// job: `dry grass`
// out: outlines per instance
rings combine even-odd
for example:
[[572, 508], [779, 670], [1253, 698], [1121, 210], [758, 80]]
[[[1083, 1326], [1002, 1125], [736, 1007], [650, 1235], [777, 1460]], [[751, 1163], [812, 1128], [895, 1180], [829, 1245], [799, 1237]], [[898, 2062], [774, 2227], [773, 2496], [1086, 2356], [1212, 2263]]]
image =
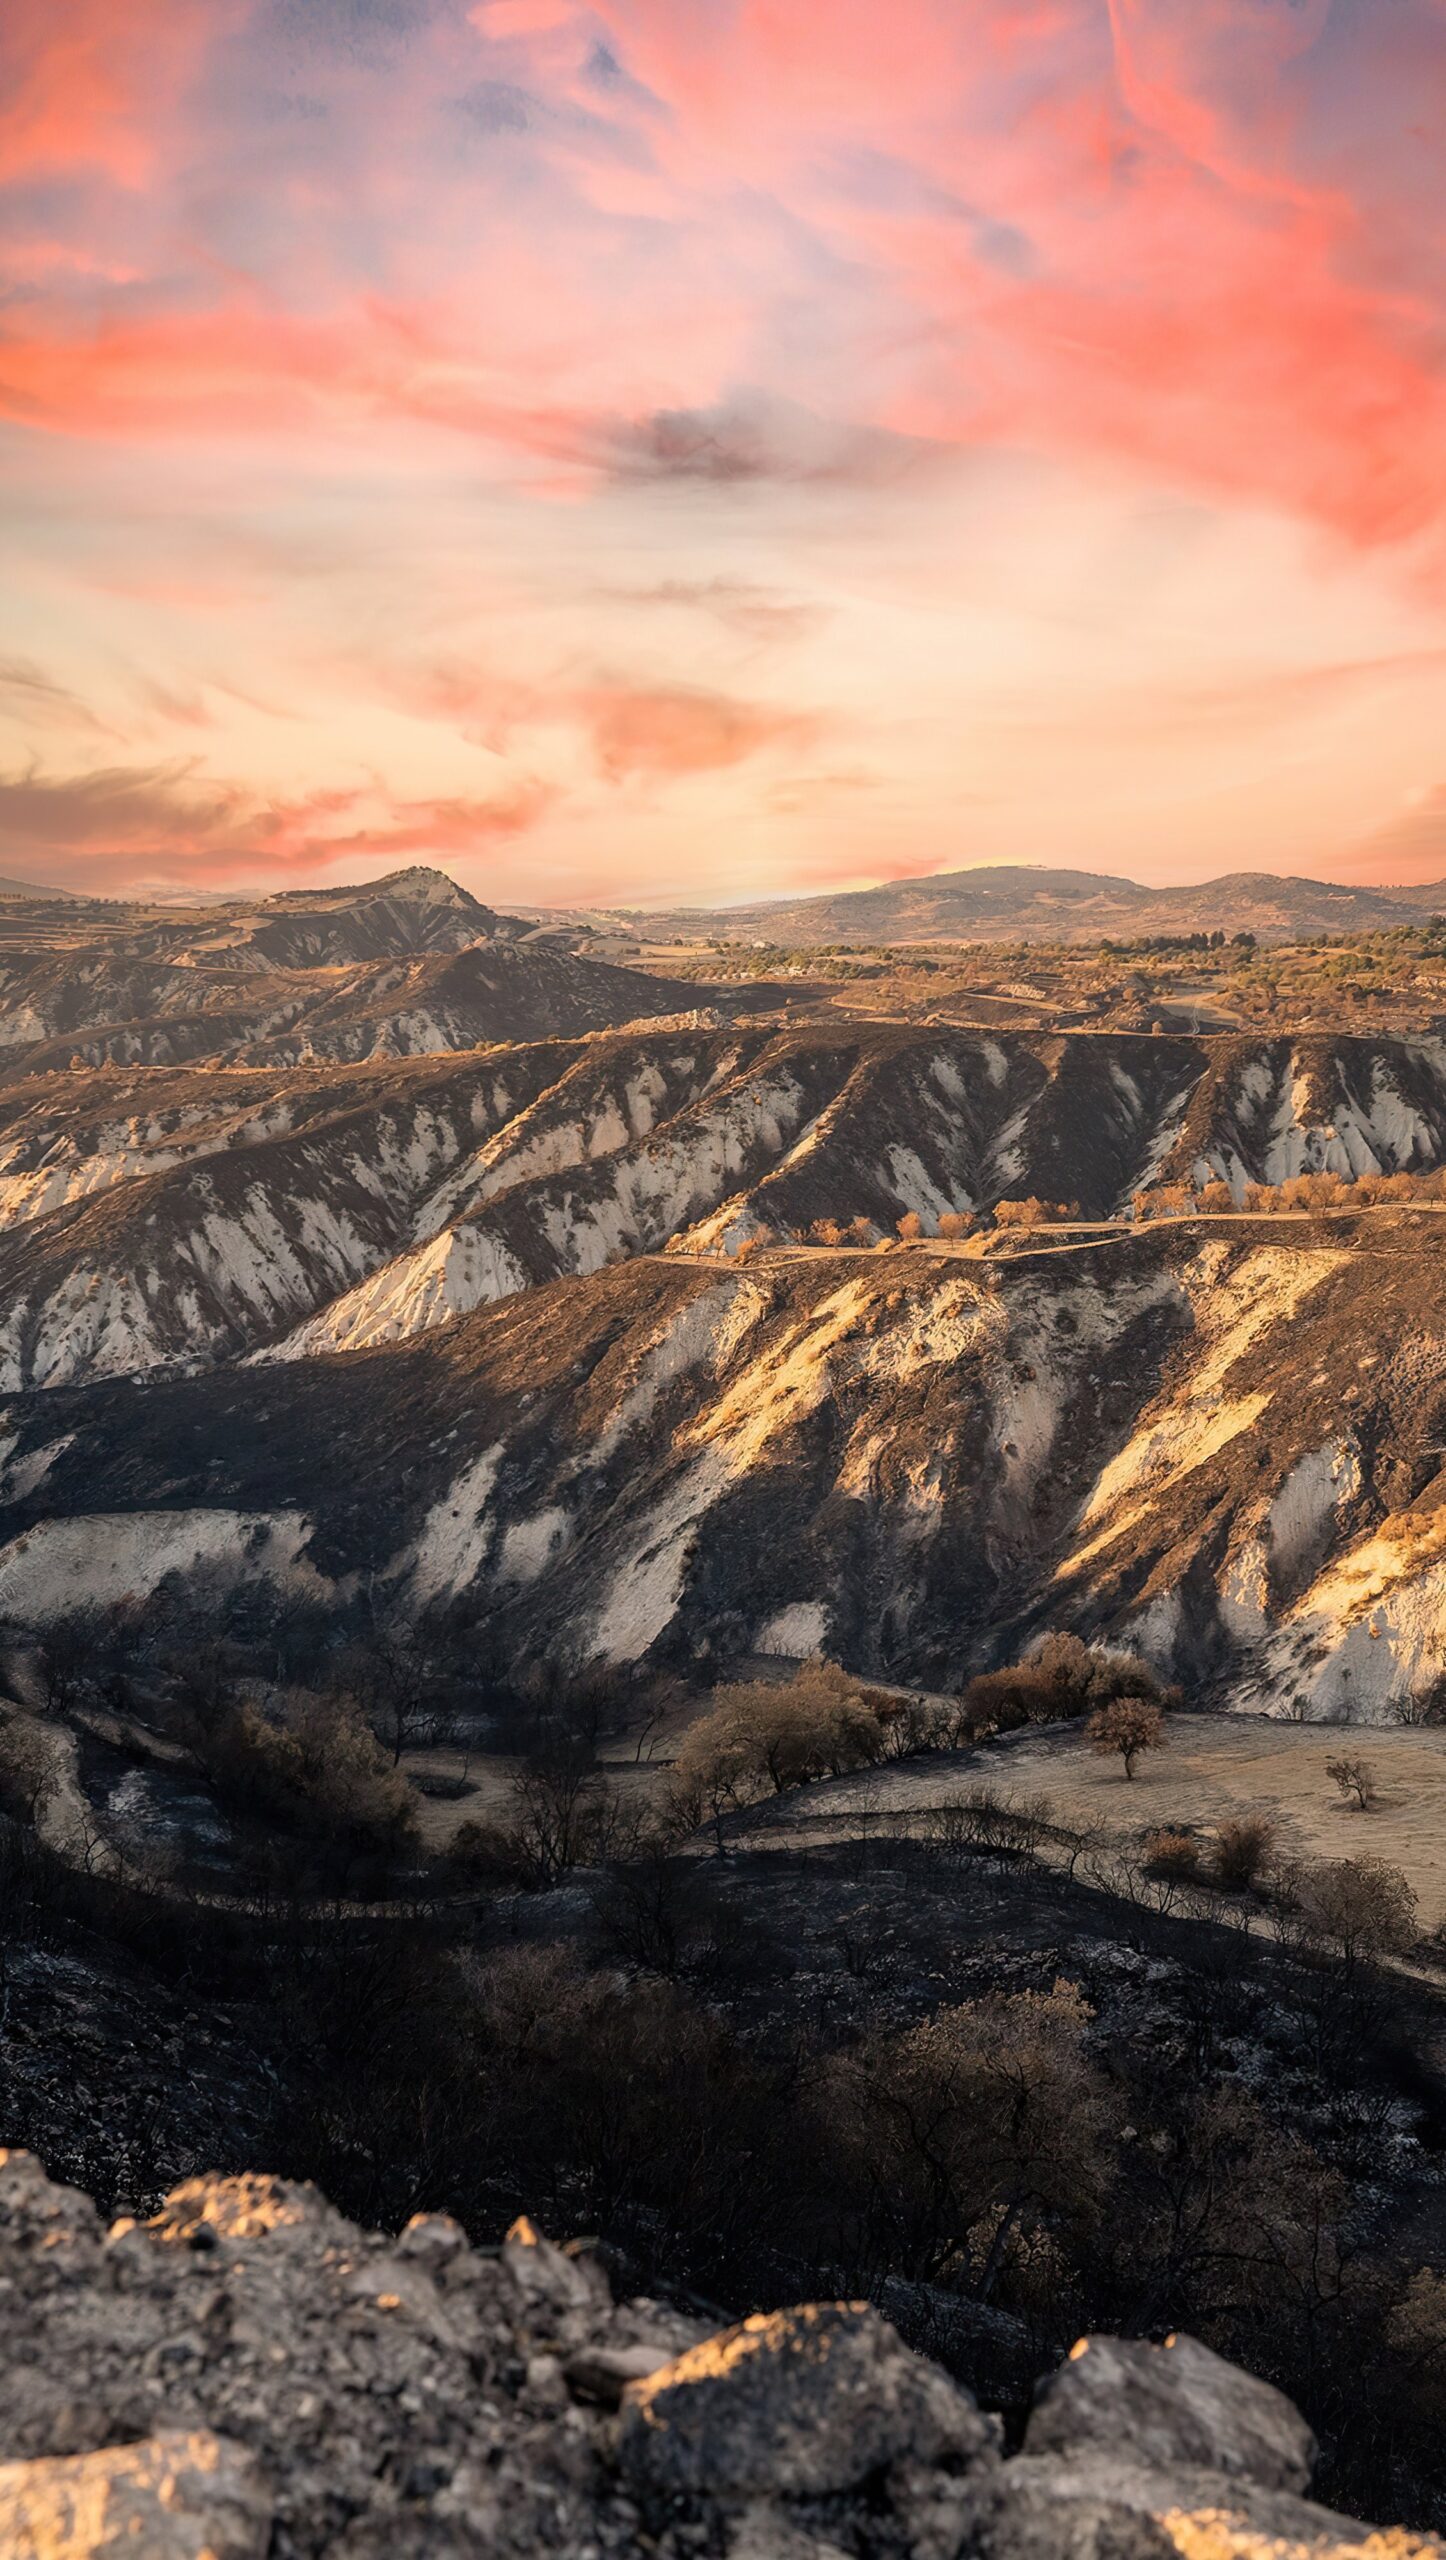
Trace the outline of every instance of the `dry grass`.
[[[887, 1767], [866, 1777], [822, 1781], [779, 1801], [780, 1820], [834, 1816], [845, 1834], [851, 1812], [868, 1811], [872, 1827], [989, 1784], [1004, 1794], [1048, 1804], [1053, 1820], [1072, 1828], [1098, 1827], [1124, 1844], [1162, 1826], [1210, 1833], [1225, 1819], [1263, 1813], [1275, 1823], [1282, 1850], [1307, 1859], [1371, 1854], [1401, 1867], [1419, 1897], [1422, 1924], [1429, 1928], [1446, 1921], [1446, 1731], [1306, 1725], [1253, 1717], [1175, 1715], [1166, 1719], [1166, 1747], [1141, 1759], [1133, 1781], [1092, 1754], [1081, 1725], [1026, 1731], [967, 1754]], [[1370, 1764], [1377, 1778], [1379, 1800], [1368, 1814], [1345, 1805], [1326, 1768], [1346, 1745]]]

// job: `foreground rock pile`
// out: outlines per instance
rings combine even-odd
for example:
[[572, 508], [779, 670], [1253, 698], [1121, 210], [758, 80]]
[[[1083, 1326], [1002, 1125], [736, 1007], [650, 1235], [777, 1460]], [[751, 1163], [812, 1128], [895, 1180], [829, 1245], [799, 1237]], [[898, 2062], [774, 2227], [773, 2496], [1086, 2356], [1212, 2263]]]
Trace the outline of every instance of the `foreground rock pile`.
[[658, 2300], [616, 2302], [597, 2263], [517, 2225], [499, 2252], [477, 2252], [448, 2218], [419, 2216], [397, 2239], [361, 2233], [309, 2190], [262, 2177], [188, 2182], [149, 2224], [104, 2228], [87, 2198], [51, 2183], [28, 2153], [0, 2154], [0, 2560], [313, 2560], [543, 2560], [965, 2560], [1320, 2560], [1359, 2549], [1363, 2560], [1446, 2560], [1446, 2546], [1403, 2532], [1376, 2532], [1308, 2503], [1312, 2439], [1290, 2403], [1185, 2338], [1157, 2347], [1090, 2338], [1042, 2388], [1018, 2457], [1003, 2458], [998, 2424], [866, 2306], [826, 2303], [760, 2316], [718, 2333]]

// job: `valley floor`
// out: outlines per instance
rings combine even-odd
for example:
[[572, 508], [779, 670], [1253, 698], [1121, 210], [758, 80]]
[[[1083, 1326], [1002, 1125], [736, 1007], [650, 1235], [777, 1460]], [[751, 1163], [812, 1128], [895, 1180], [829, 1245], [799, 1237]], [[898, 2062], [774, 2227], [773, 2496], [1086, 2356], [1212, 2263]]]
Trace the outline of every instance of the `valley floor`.
[[[1419, 1900], [1421, 1925], [1428, 1931], [1446, 1924], [1446, 1731], [1386, 1727], [1357, 1732], [1254, 1716], [1172, 1715], [1165, 1748], [1140, 1759], [1133, 1782], [1123, 1780], [1118, 1762], [1093, 1755], [1078, 1724], [1025, 1730], [964, 1752], [816, 1782], [749, 1812], [748, 1835], [796, 1830], [831, 1839], [918, 1827], [920, 1816], [987, 1787], [1075, 1832], [1100, 1832], [1119, 1848], [1137, 1845], [1143, 1834], [1169, 1827], [1208, 1835], [1224, 1820], [1259, 1814], [1273, 1821], [1281, 1853], [1292, 1859], [1380, 1858], [1402, 1869]], [[1343, 1753], [1357, 1753], [1370, 1765], [1379, 1791], [1375, 1805], [1364, 1813], [1345, 1804], [1326, 1767]]]

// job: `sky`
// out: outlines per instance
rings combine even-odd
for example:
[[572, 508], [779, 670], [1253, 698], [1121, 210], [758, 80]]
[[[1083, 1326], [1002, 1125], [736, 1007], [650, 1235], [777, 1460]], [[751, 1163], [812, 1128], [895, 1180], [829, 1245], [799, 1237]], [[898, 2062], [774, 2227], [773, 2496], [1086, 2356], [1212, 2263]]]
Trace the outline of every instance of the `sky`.
[[1005, 861], [1100, 868], [1159, 883], [1260, 868], [1381, 882], [1446, 874], [1446, 0], [5, 0], [0, 30], [0, 872], [76, 888], [277, 889], [435, 861], [493, 902], [718, 903]]

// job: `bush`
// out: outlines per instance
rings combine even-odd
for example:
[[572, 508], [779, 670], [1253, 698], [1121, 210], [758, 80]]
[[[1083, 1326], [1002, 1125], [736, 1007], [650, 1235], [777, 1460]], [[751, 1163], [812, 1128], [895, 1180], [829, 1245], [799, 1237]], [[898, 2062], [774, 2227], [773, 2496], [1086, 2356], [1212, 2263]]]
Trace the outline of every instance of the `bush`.
[[1154, 1880], [1175, 1882], [1193, 1881], [1199, 1877], [1201, 1865], [1201, 1847], [1194, 1835], [1178, 1827], [1164, 1826], [1149, 1833], [1143, 1844], [1143, 1861], [1146, 1873]]
[[1416, 1936], [1418, 1898], [1402, 1870], [1381, 1859], [1326, 1861], [1305, 1871], [1298, 1888], [1299, 1907], [1308, 1927], [1347, 1967], [1405, 1950]]
[[1213, 1862], [1217, 1881], [1227, 1890], [1240, 1892], [1254, 1890], [1271, 1867], [1276, 1851], [1276, 1831], [1273, 1822], [1264, 1815], [1236, 1817], [1220, 1824], [1215, 1838]]
[[880, 1719], [837, 1665], [806, 1664], [786, 1687], [752, 1682], [718, 1690], [713, 1709], [688, 1729], [674, 1765], [673, 1800], [681, 1817], [695, 1824], [711, 1818], [717, 1826], [724, 1812], [824, 1774], [837, 1774], [876, 1763], [886, 1754]]

